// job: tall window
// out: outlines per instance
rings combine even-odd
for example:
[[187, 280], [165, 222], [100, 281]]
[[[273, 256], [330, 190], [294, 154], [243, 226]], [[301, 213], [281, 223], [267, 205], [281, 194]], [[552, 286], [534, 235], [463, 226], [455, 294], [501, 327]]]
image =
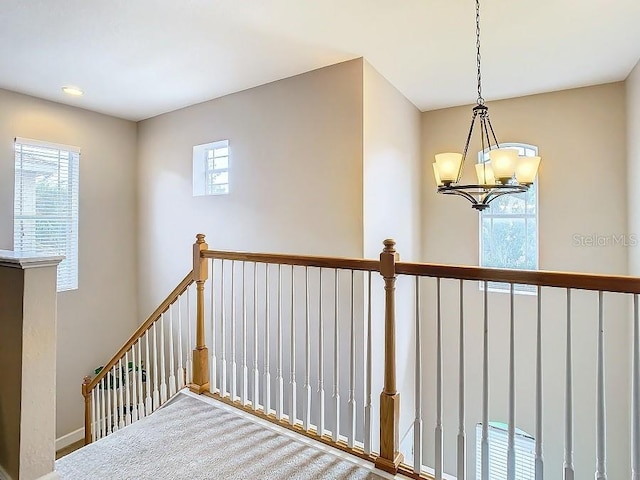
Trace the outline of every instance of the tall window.
[[16, 138], [15, 143], [14, 235], [14, 250], [19, 253], [34, 253], [42, 255], [64, 255], [65, 259], [58, 266], [57, 287], [59, 291], [78, 289], [78, 221], [79, 149], [75, 147], [58, 145], [32, 140]]
[[[538, 219], [537, 180], [526, 193], [512, 195], [504, 195], [492, 201], [489, 208], [480, 213], [480, 266], [487, 267], [534, 270], [538, 268]], [[530, 145], [516, 143], [500, 144], [504, 148], [513, 148], [518, 150], [520, 156], [537, 156], [537, 147]], [[535, 287], [520, 285], [515, 285], [515, 292], [535, 292]], [[508, 284], [490, 283], [491, 290], [509, 290]], [[478, 153], [478, 159], [480, 163], [485, 162], [489, 160], [488, 150]]]
[[229, 194], [229, 140], [222, 140], [215, 142], [194, 146], [193, 151], [193, 196]]

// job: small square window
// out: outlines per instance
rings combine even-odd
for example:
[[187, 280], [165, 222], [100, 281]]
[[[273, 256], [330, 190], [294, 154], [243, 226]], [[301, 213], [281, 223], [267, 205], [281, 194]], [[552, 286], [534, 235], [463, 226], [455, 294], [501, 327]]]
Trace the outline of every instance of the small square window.
[[193, 196], [216, 195], [229, 194], [229, 177], [230, 155], [229, 140], [222, 140], [215, 142], [199, 145], [193, 147]]

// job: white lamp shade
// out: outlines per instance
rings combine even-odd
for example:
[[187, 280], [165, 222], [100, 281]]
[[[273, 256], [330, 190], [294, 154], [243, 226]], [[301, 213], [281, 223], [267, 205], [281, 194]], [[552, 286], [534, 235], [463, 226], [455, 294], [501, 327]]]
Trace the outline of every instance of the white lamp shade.
[[436, 163], [435, 162], [432, 164], [433, 168], [434, 176], [437, 186], [439, 186], [443, 185], [439, 175]]
[[442, 183], [453, 182], [457, 181], [462, 161], [462, 154], [458, 153], [443, 153], [435, 155], [435, 169], [437, 170], [437, 174]]
[[495, 178], [491, 164], [489, 162], [480, 163], [475, 165], [479, 185], [495, 185]]
[[538, 156], [533, 156], [531, 157], [520, 157], [517, 164], [516, 169], [516, 180], [521, 184], [530, 184], [534, 182], [539, 166], [541, 158]]
[[515, 173], [518, 156], [518, 149], [500, 148], [498, 149], [490, 150], [489, 154], [495, 178], [504, 181], [510, 179]]

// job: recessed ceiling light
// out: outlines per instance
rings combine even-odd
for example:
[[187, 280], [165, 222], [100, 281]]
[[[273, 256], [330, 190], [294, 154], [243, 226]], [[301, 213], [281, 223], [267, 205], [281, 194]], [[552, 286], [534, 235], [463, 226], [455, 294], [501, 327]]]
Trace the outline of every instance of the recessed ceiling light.
[[66, 86], [62, 87], [63, 92], [69, 95], [74, 96], [82, 96], [84, 93], [81, 89], [76, 87], [70, 86]]

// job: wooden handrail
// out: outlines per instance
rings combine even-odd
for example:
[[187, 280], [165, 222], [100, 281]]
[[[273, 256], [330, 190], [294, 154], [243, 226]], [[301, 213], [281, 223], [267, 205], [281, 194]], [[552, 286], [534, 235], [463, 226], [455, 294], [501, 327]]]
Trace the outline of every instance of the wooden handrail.
[[212, 250], [203, 250], [201, 254], [203, 258], [243, 261], [251, 262], [290, 265], [328, 268], [367, 271], [379, 271], [379, 260], [318, 256], [264, 253], [256, 253]]
[[541, 271], [484, 268], [471, 266], [456, 266], [436, 264], [397, 262], [396, 267], [396, 274], [424, 276], [438, 278], [442, 278], [523, 284], [539, 286], [622, 293], [640, 294], [640, 277], [598, 274], [571, 273], [552, 271]]
[[112, 358], [88, 385], [83, 386], [83, 393], [86, 397], [88, 393], [92, 391], [101, 380], [105, 377], [124, 355], [144, 334], [161, 316], [180, 295], [185, 292], [190, 285], [194, 282], [193, 271], [190, 271], [180, 283], [148, 318], [135, 332], [116, 354]]

